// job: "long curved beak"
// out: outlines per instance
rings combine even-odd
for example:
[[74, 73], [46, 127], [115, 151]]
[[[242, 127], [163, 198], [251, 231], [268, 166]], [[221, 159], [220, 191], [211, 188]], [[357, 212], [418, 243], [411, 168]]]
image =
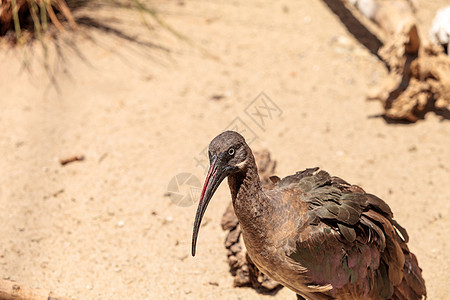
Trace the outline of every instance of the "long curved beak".
[[193, 231], [192, 242], [192, 256], [195, 256], [196, 250], [196, 246], [197, 238], [202, 219], [208, 205], [214, 193], [224, 178], [226, 177], [220, 166], [218, 166], [216, 156], [211, 161], [209, 170], [206, 177], [198, 207], [195, 219]]

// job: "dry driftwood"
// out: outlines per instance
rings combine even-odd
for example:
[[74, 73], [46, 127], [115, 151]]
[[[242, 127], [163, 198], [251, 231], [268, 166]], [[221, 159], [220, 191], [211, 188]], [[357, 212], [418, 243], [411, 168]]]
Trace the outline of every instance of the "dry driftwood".
[[33, 289], [26, 287], [19, 283], [13, 281], [7, 280], [0, 280], [0, 300], [69, 300], [69, 298], [62, 297], [54, 295], [52, 292], [44, 290], [38, 289]]
[[[250, 258], [247, 254], [247, 252], [241, 236], [241, 231], [238, 220], [234, 212], [231, 202], [228, 207], [222, 218], [221, 223], [223, 230], [229, 231], [225, 241], [225, 246], [228, 251], [227, 255], [231, 273], [234, 278], [234, 287], [252, 287], [262, 293], [275, 293], [283, 287], [277, 282], [271, 279], [258, 270], [256, 266], [252, 263]], [[270, 153], [266, 150], [255, 152], [255, 158], [258, 166], [258, 170], [263, 186], [268, 187], [272, 185], [270, 177], [275, 173], [276, 161], [271, 160]]]
[[379, 50], [378, 54], [389, 68], [389, 74], [382, 87], [369, 93], [368, 99], [381, 101], [384, 107], [386, 116], [392, 119], [416, 121], [424, 115], [426, 111], [437, 109], [450, 109], [450, 58], [444, 53], [444, 48], [433, 45], [421, 38], [415, 14], [416, 7], [413, 2], [406, 0], [367, 0], [363, 1], [351, 0], [352, 4], [366, 17], [372, 20], [384, 34], [384, 46]]

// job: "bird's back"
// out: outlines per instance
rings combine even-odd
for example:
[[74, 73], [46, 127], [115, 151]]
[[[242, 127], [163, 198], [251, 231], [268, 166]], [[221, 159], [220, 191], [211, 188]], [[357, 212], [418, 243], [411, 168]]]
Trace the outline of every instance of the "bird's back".
[[[409, 251], [407, 244], [408, 238], [406, 231], [394, 219], [390, 208], [384, 201], [373, 195], [365, 193], [359, 186], [351, 185], [337, 177], [332, 177], [326, 172], [314, 167], [279, 180], [272, 178], [276, 186], [271, 190], [265, 192], [269, 195], [282, 194], [286, 197], [291, 198], [295, 195], [298, 206], [303, 215], [298, 217], [297, 233], [287, 244], [291, 245], [286, 252], [293, 268], [298, 267], [299, 285], [295, 286], [295, 274], [289, 273], [282, 283], [312, 299], [327, 299], [328, 297], [342, 299], [420, 299], [426, 296], [425, 284], [415, 255]], [[285, 202], [293, 201], [288, 198]]]

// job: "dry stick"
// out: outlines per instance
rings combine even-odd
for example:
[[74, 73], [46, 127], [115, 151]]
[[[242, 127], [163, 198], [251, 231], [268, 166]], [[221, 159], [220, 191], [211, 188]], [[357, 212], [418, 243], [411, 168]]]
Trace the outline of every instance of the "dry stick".
[[62, 159], [60, 159], [60, 164], [63, 166], [70, 163], [78, 161], [82, 161], [84, 160], [84, 156], [82, 155], [77, 155], [79, 156], [74, 156]]
[[40, 289], [33, 289], [24, 286], [19, 283], [13, 281], [7, 280], [0, 280], [0, 300], [70, 300], [66, 297], [61, 297], [53, 294], [52, 292]]

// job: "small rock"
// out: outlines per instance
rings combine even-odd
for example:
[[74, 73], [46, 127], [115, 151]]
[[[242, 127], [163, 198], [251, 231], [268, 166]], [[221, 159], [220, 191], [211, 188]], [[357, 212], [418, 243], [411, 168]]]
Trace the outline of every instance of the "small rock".
[[221, 100], [226, 97], [225, 95], [221, 94], [214, 94], [210, 96], [210, 100], [218, 101]]
[[353, 46], [352, 42], [349, 37], [343, 36], [332, 37], [332, 44], [336, 43], [337, 48], [343, 50], [349, 50], [353, 48]]
[[225, 93], [225, 97], [229, 98], [233, 96], [233, 92], [229, 90], [228, 89]]
[[[449, 47], [450, 41], [450, 6], [440, 9], [437, 13], [433, 22], [433, 24], [429, 34], [430, 35], [430, 39], [434, 44], [441, 45], [445, 47]], [[447, 50], [447, 53], [450, 57], [450, 50]]]
[[163, 224], [167, 224], [173, 222], [173, 217], [172, 216], [168, 216], [164, 219]]

